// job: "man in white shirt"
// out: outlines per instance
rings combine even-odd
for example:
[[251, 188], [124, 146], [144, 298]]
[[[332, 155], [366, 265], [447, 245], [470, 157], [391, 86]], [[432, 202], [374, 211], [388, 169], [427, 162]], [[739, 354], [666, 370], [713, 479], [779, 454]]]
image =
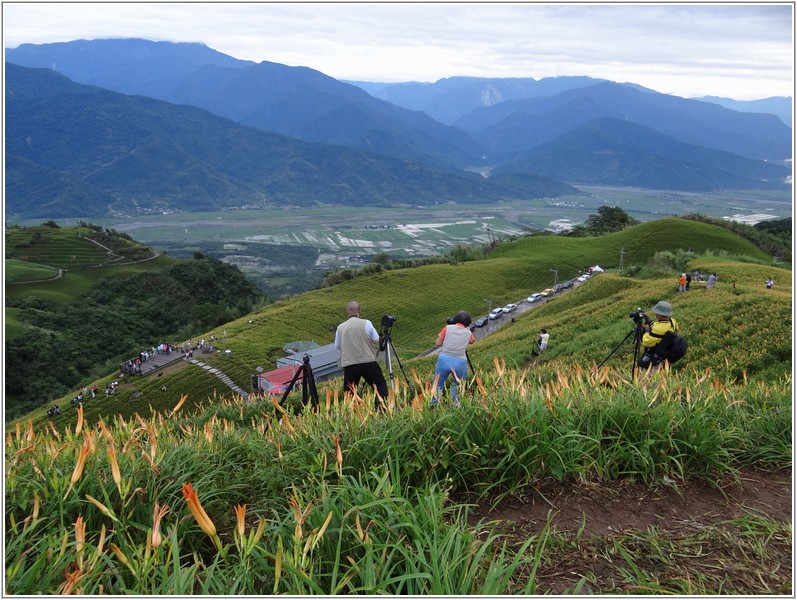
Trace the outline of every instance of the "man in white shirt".
[[350, 301], [346, 307], [347, 320], [337, 327], [334, 345], [340, 352], [339, 366], [343, 369], [344, 379], [344, 394], [354, 394], [361, 379], [365, 379], [369, 386], [376, 388], [375, 407], [381, 409], [380, 399], [387, 402], [388, 392], [388, 387], [380, 366], [376, 360], [379, 346], [379, 335], [370, 320], [360, 318], [360, 304], [356, 301]]

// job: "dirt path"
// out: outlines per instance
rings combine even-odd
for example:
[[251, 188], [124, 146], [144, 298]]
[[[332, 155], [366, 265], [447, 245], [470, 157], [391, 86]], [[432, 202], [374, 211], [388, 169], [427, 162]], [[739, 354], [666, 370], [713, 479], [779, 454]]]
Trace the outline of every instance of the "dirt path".
[[664, 483], [655, 490], [649, 486], [625, 481], [599, 482], [559, 482], [549, 481], [524, 491], [520, 497], [503, 500], [490, 510], [490, 500], [482, 503], [475, 515], [512, 524], [516, 528], [538, 532], [544, 527], [549, 511], [553, 513], [553, 525], [560, 530], [576, 531], [583, 528], [585, 534], [607, 535], [628, 529], [643, 530], [654, 525], [663, 528], [677, 528], [687, 521], [715, 522], [740, 516], [746, 511], [760, 512], [782, 521], [791, 521], [792, 507], [791, 472], [768, 473], [745, 469], [740, 483], [729, 480], [722, 483], [722, 491], [704, 481], [693, 481]]
[[[583, 539], [606, 540], [621, 533], [644, 532], [654, 527], [671, 537], [681, 539], [711, 527], [726, 527], [734, 519], [754, 515], [762, 515], [791, 526], [793, 501], [791, 471], [769, 472], [744, 469], [738, 482], [729, 478], [721, 483], [719, 488], [700, 480], [663, 482], [656, 487], [625, 481], [600, 482], [546, 481], [524, 490], [516, 497], [504, 499], [496, 503], [489, 498], [482, 502], [471, 515], [472, 523], [483, 519], [497, 522], [497, 528], [518, 542], [544, 531], [550, 511], [552, 530], [571, 536], [581, 535]], [[603, 572], [607, 582], [617, 575], [611, 561], [594, 552], [570, 553], [555, 565], [541, 567], [537, 575], [545, 593], [560, 593], [574, 587], [580, 578], [578, 574], [593, 573], [599, 580]], [[774, 586], [783, 585], [790, 587], [792, 550], [790, 542], [774, 538], [769, 542], [778, 546], [772, 553], [781, 552], [789, 558], [772, 575]], [[584, 547], [593, 547], [585, 540]]]

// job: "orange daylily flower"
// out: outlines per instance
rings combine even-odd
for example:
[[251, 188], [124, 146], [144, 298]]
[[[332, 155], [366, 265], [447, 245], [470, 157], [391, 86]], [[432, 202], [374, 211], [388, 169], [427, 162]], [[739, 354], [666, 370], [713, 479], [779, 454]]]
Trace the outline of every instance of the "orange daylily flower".
[[73, 590], [78, 594], [80, 594], [80, 589], [74, 589], [84, 575], [80, 568], [76, 567], [73, 571], [67, 574], [64, 582], [58, 592], [59, 595], [68, 595], [72, 594]]
[[187, 400], [189, 396], [185, 394], [181, 395], [181, 396], [179, 401], [172, 410], [169, 416], [173, 416], [184, 404]]
[[75, 435], [78, 435], [81, 431], [83, 426], [84, 418], [83, 408], [82, 404], [77, 407], [77, 422], [75, 428]]
[[96, 506], [104, 515], [114, 520], [117, 520], [115, 516], [108, 507], [95, 498], [87, 494], [86, 499]]
[[245, 533], [245, 525], [246, 505], [236, 505], [234, 508], [236, 514], [237, 522], [237, 531], [240, 538], [243, 538]]
[[88, 436], [87, 435], [84, 443], [80, 450], [70, 481], [69, 487], [64, 497], [68, 495], [74, 485], [81, 479], [87, 457], [89, 453], [93, 451], [94, 448], [93, 439]]
[[107, 452], [112, 475], [114, 482], [122, 495], [122, 480], [119, 466], [116, 455], [116, 450], [114, 444], [110, 443], [107, 448]]
[[182, 486], [182, 493], [194, 517], [202, 530], [209, 536], [213, 538], [217, 537], [216, 529], [214, 524], [203, 508], [191, 483], [184, 483]]
[[339, 434], [334, 434], [333, 439], [335, 444], [336, 454], [336, 460], [340, 471], [342, 469], [343, 461], [342, 451], [339, 442]]
[[75, 549], [77, 556], [78, 565], [82, 568], [83, 548], [85, 540], [85, 534], [86, 524], [81, 516], [79, 516], [74, 524], [76, 544]]

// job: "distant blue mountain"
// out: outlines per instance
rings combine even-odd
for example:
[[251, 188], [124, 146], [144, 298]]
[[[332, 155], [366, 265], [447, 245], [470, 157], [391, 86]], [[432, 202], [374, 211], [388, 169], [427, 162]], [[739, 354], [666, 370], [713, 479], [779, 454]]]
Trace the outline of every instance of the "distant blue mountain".
[[5, 215], [21, 218], [49, 218], [147, 214], [169, 211], [194, 211], [291, 205], [309, 207], [320, 205], [371, 206], [427, 205], [447, 201], [466, 203], [577, 194], [575, 188], [541, 177], [485, 179], [477, 174], [436, 169], [405, 159], [332, 145], [306, 142], [240, 124], [195, 107], [174, 104], [141, 96], [131, 96], [75, 83], [49, 69], [30, 69], [5, 63]]
[[22, 66], [46, 68], [59, 72], [75, 82], [101, 87], [126, 94], [137, 94], [154, 97], [158, 97], [174, 87], [174, 79], [183, 77], [206, 66], [238, 69], [255, 63], [236, 59], [197, 43], [158, 42], [140, 39], [97, 39], [43, 44], [23, 44], [15, 48], [5, 48], [5, 60]]
[[[662, 94], [628, 82], [622, 84], [585, 77], [518, 79], [452, 77], [430, 84], [413, 82], [394, 84], [340, 82], [310, 68], [238, 60], [197, 44], [178, 44], [140, 40], [82, 40], [60, 44], [26, 45], [6, 50], [7, 60], [20, 65], [53, 69], [75, 81], [114, 91], [162, 100], [175, 105], [198, 107], [242, 125], [299, 140], [332, 146], [331, 155], [320, 151], [318, 144], [285, 150], [318, 175], [318, 185], [309, 196], [323, 202], [322, 180], [328, 183], [333, 163], [343, 171], [369, 162], [360, 154], [345, 154], [342, 147], [378, 156], [366, 189], [351, 187], [348, 201], [356, 201], [355, 188], [370, 202], [398, 201], [396, 197], [408, 198], [421, 182], [400, 185], [401, 176], [413, 180], [408, 165], [413, 164], [423, 172], [423, 199], [437, 191], [445, 198], [478, 198], [483, 183], [486, 197], [497, 198], [513, 189], [518, 197], [555, 196], [570, 188], [547, 178], [550, 172], [569, 178], [568, 156], [555, 150], [564, 147], [582, 161], [601, 143], [617, 144], [614, 163], [603, 162], [593, 153], [590, 180], [616, 180], [619, 172], [634, 174], [625, 178], [642, 187], [661, 187], [662, 172], [674, 168], [683, 190], [715, 189], [724, 179], [731, 188], [744, 181], [769, 188], [780, 176], [744, 159], [780, 163], [792, 159], [793, 133], [776, 115], [737, 111], [712, 103]], [[600, 133], [583, 128], [606, 119], [628, 123], [624, 139], [598, 140], [609, 133], [605, 124]], [[299, 170], [286, 169], [272, 187], [300, 198]], [[48, 165], [25, 163], [30, 159], [20, 145], [20, 153], [6, 159], [29, 175], [13, 183], [44, 181], [29, 174]], [[201, 171], [207, 167], [201, 152], [190, 151], [183, 159]], [[656, 138], [671, 150], [664, 156], [639, 140]], [[472, 180], [468, 166], [494, 173], [487, 181]], [[243, 180], [230, 180], [225, 173], [221, 189], [234, 190]], [[45, 175], [62, 182], [76, 174], [68, 172]], [[341, 186], [331, 185], [329, 195], [339, 202]], [[13, 130], [17, 116], [6, 113], [7, 131]], [[65, 82], [50, 82], [51, 89], [39, 92], [53, 94]], [[195, 119], [186, 113], [174, 113], [178, 122]], [[280, 155], [268, 152], [270, 159], [282, 164]], [[138, 119], [136, 111], [122, 113], [127, 118]], [[389, 181], [401, 189], [388, 194]], [[83, 178], [76, 191], [92, 182]], [[273, 145], [287, 149], [287, 140]], [[36, 118], [47, 120], [47, 114], [41, 111]], [[35, 81], [15, 85], [42, 85]], [[325, 162], [318, 172], [316, 160]], [[611, 135], [621, 135], [616, 126]], [[254, 188], [262, 191], [262, 180]], [[346, 166], [336, 163], [345, 157]], [[48, 108], [58, 114], [57, 105]]]
[[714, 103], [739, 112], [768, 113], [776, 115], [789, 127], [793, 127], [793, 101], [792, 97], [772, 97], [755, 100], [743, 101], [714, 96], [706, 96], [694, 99], [701, 101]]
[[606, 80], [583, 77], [559, 77], [536, 80], [532, 78], [497, 78], [451, 77], [431, 83], [412, 82], [392, 84], [384, 84], [364, 82], [351, 82], [367, 91], [376, 97], [411, 110], [423, 111], [442, 123], [453, 125], [460, 118], [477, 109], [492, 106], [510, 100], [542, 96], [551, 96], [566, 90], [595, 84]]
[[196, 106], [243, 124], [309, 141], [331, 143], [358, 149], [385, 153], [442, 167], [465, 168], [479, 163], [484, 150], [462, 130], [439, 123], [424, 113], [408, 110], [378, 99], [357, 87], [343, 83], [307, 67], [292, 67], [270, 62], [255, 63], [237, 60], [198, 44], [175, 44], [142, 40], [82, 40], [77, 42], [37, 45], [26, 44], [14, 49], [6, 49], [6, 60], [22, 66], [53, 68], [74, 81], [128, 94], [139, 94], [175, 103]]
[[600, 117], [516, 157], [512, 162], [499, 166], [492, 173], [496, 175], [506, 172], [531, 171], [552, 178], [576, 184], [593, 184], [644, 187], [667, 190], [712, 191], [722, 189], [760, 189], [789, 190], [791, 171], [789, 167], [687, 144], [630, 121], [607, 117]]
[[600, 117], [607, 117], [634, 122], [687, 143], [763, 160], [784, 160], [792, 157], [792, 130], [772, 114], [740, 113], [714, 104], [646, 91], [615, 83], [602, 83], [569, 90], [553, 96], [509, 101], [475, 111], [455, 123], [481, 141], [496, 162], [518, 152], [526, 151], [556, 138]]

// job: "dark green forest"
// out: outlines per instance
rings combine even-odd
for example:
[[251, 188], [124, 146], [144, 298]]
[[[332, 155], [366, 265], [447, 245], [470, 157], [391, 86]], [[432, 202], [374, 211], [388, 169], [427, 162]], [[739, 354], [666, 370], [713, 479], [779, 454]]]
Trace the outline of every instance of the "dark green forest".
[[[273, 301], [320, 287], [327, 270], [315, 267], [319, 249], [311, 247], [260, 243], [259, 242], [235, 241], [242, 248], [239, 252], [261, 266], [253, 268], [239, 266], [246, 276], [251, 281]], [[174, 258], [191, 258], [196, 250], [184, 242], [169, 240], [159, 240], [153, 245]], [[231, 253], [226, 248], [228, 241], [202, 240], [202, 253], [217, 259], [224, 259]], [[264, 262], [269, 268], [263, 268]]]
[[20, 309], [18, 318], [26, 327], [25, 334], [6, 340], [6, 418], [13, 418], [79, 387], [89, 378], [101, 377], [112, 371], [117, 364], [142, 349], [165, 342], [179, 343], [197, 333], [225, 323], [249, 313], [264, 300], [262, 293], [235, 267], [198, 253], [196, 259], [179, 262], [166, 268], [97, 282], [89, 294], [72, 303], [56, 306], [42, 298], [30, 297], [9, 305]]

